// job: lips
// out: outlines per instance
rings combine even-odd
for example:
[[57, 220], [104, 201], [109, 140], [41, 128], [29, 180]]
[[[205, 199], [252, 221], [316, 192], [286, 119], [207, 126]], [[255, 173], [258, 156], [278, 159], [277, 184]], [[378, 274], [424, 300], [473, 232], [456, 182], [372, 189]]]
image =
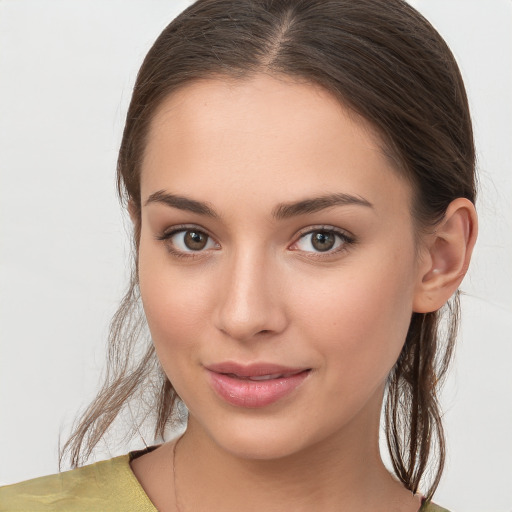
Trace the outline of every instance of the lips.
[[205, 367], [208, 372], [209, 381], [216, 394], [225, 401], [238, 407], [255, 408], [267, 406], [280, 400], [294, 391], [310, 374], [310, 368], [292, 368], [267, 363], [246, 365], [229, 362], [217, 364], [209, 365]]
[[242, 377], [235, 374], [228, 374], [228, 376], [230, 376], [234, 378], [245, 379], [253, 381], [260, 381], [269, 380], [286, 377], [290, 377], [293, 373], [284, 374], [276, 373], [277, 374], [266, 375], [256, 376]]

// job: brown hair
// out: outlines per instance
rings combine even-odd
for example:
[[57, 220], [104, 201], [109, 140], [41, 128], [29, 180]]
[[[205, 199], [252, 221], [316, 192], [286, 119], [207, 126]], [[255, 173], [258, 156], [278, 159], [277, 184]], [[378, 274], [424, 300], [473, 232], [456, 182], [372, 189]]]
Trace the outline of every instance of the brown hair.
[[[184, 11], [162, 32], [148, 53], [138, 74], [127, 116], [118, 162], [118, 190], [125, 205], [129, 200], [136, 218], [140, 216], [140, 169], [149, 126], [156, 109], [169, 94], [192, 81], [217, 75], [233, 78], [244, 78], [258, 72], [281, 74], [319, 84], [376, 128], [398, 172], [410, 181], [415, 195], [412, 213], [419, 229], [431, 228], [442, 218], [450, 202], [460, 196], [475, 202], [475, 155], [471, 123], [464, 85], [452, 53], [435, 29], [416, 11], [403, 0], [199, 0]], [[385, 407], [386, 436], [395, 472], [407, 488], [415, 493], [430, 463], [432, 478], [426, 497], [430, 499], [438, 484], [444, 464], [445, 446], [437, 393], [450, 361], [457, 329], [459, 306], [457, 293], [446, 309], [446, 329], [443, 338], [439, 332], [440, 312], [413, 314], [403, 349], [388, 378]], [[162, 437], [176, 410], [178, 397], [159, 365], [145, 326], [140, 304], [135, 262], [130, 288], [112, 322], [107, 375], [100, 393], [83, 415], [74, 433], [64, 447], [75, 466], [87, 458], [124, 407], [143, 390], [147, 394], [141, 422], [134, 425], [134, 433], [147, 415], [154, 414], [155, 435]], [[140, 224], [136, 221], [134, 235], [136, 263]], [[435, 461], [429, 462], [437, 445]]]

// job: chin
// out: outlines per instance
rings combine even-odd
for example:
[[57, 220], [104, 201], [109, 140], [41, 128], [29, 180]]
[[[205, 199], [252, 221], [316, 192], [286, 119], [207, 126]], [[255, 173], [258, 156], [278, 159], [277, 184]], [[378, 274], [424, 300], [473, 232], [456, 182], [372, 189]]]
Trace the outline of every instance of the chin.
[[235, 457], [242, 459], [267, 461], [287, 458], [298, 454], [327, 438], [331, 432], [309, 431], [304, 423], [304, 419], [292, 418], [270, 418], [266, 414], [259, 417], [230, 418], [228, 424], [227, 418], [221, 418], [217, 424], [201, 424], [192, 418], [193, 428], [198, 427], [205, 432], [208, 439], [214, 442], [217, 447]]
[[284, 436], [282, 432], [280, 435], [261, 435], [257, 436], [237, 435], [223, 436], [217, 440], [218, 445], [233, 456], [241, 459], [267, 461], [286, 458], [294, 455], [302, 451], [307, 445], [303, 439], [293, 439], [289, 436]]

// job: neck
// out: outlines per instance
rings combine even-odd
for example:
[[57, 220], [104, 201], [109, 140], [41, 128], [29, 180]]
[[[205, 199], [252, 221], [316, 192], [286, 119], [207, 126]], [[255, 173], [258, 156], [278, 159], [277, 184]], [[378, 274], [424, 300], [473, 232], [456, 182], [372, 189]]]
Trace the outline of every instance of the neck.
[[[180, 442], [176, 455], [176, 487], [179, 509], [183, 512], [202, 510], [207, 502], [209, 510], [222, 510], [226, 512], [237, 510], [296, 511], [329, 510], [380, 510], [384, 503], [384, 511], [390, 503], [406, 501], [400, 498], [412, 498], [411, 494], [392, 478], [382, 463], [378, 444], [379, 418], [357, 422], [338, 433], [292, 455], [270, 460], [258, 460], [241, 457], [227, 451], [214, 442], [191, 416], [187, 430]], [[417, 510], [420, 503], [416, 500], [417, 505], [402, 510]]]

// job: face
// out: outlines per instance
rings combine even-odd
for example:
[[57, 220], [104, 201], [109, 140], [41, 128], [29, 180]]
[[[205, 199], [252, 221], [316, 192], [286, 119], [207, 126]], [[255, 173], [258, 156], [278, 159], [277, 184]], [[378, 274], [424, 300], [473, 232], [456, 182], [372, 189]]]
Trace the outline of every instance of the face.
[[402, 348], [410, 320], [419, 271], [410, 212], [411, 190], [382, 152], [380, 142], [369, 126], [318, 86], [260, 75], [245, 81], [206, 80], [189, 85], [165, 100], [153, 120], [142, 167], [141, 184], [142, 203], [139, 276], [142, 299], [159, 360], [173, 385], [189, 409], [189, 423], [222, 448], [240, 456], [262, 458], [287, 456], [323, 441], [350, 437], [350, 432], [373, 432], [377, 429], [384, 383]]

